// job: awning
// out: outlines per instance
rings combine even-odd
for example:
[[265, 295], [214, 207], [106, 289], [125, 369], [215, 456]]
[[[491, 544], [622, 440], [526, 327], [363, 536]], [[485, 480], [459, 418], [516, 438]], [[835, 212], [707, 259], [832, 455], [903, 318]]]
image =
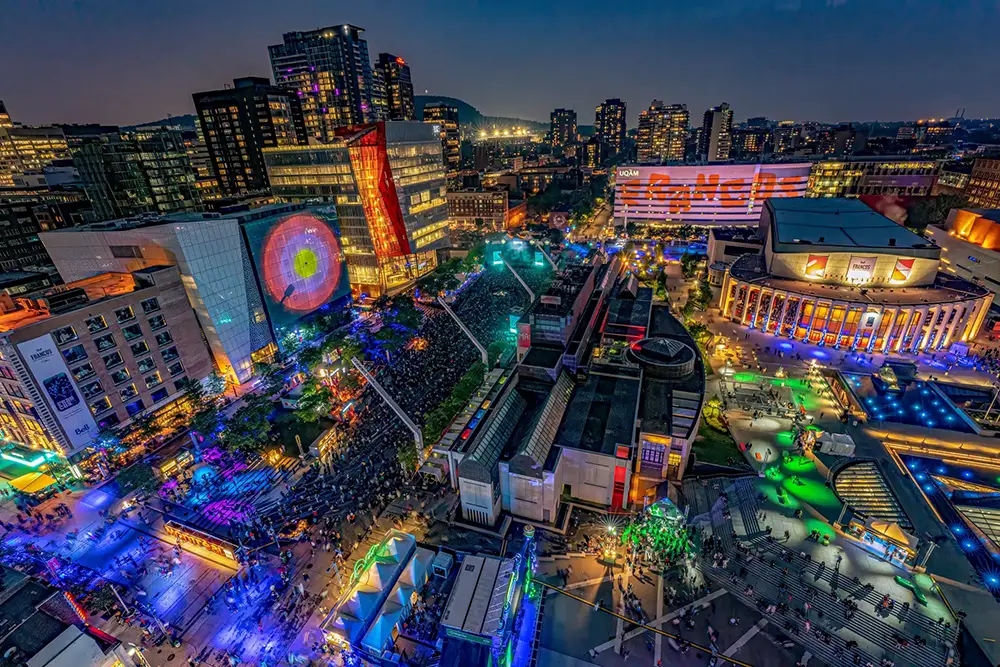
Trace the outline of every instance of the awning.
[[44, 473], [38, 472], [33, 472], [21, 476], [8, 482], [10, 485], [19, 491], [30, 494], [39, 492], [57, 483], [58, 481]]

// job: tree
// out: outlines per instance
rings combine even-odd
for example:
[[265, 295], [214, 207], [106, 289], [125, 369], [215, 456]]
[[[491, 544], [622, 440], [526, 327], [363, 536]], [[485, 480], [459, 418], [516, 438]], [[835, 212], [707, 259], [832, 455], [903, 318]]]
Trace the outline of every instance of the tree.
[[506, 343], [503, 341], [493, 341], [486, 347], [488, 361], [491, 367], [495, 365], [506, 349]]
[[152, 490], [159, 485], [159, 481], [150, 466], [143, 463], [139, 462], [119, 472], [116, 477], [117, 484], [122, 491], [126, 493], [133, 491], [143, 492]]
[[961, 208], [967, 206], [968, 200], [965, 195], [949, 194], [943, 194], [938, 196], [918, 199], [908, 210], [905, 226], [909, 228], [922, 231], [929, 225], [940, 225], [945, 222], [950, 211], [955, 208]]
[[273, 410], [273, 405], [269, 398], [256, 394], [248, 394], [244, 399], [244, 403], [232, 416], [219, 438], [227, 450], [248, 453], [260, 452], [269, 444], [271, 427], [270, 416]]
[[699, 306], [701, 310], [705, 310], [711, 302], [714, 296], [711, 285], [707, 279], [702, 278], [699, 282], [698, 293]]
[[397, 450], [397, 457], [405, 472], [410, 473], [415, 471], [419, 462], [419, 459], [416, 442], [413, 440], [407, 440], [407, 442], [399, 446]]
[[302, 421], [309, 423], [315, 423], [322, 417], [328, 415], [335, 399], [333, 392], [326, 384], [319, 382], [314, 378], [309, 378], [303, 386], [303, 395], [297, 400], [296, 417]]
[[213, 398], [217, 397], [224, 393], [226, 388], [227, 382], [225, 377], [216, 370], [215, 370], [204, 380], [204, 387], [205, 393], [208, 397]]
[[706, 407], [706, 411], [710, 414], [720, 414], [723, 404], [721, 398], [718, 396], [712, 396], [707, 402]]
[[304, 367], [309, 370], [311, 370], [323, 360], [323, 352], [321, 347], [317, 346], [308, 346], [301, 350], [298, 355], [298, 362]]
[[256, 366], [257, 375], [261, 377], [263, 389], [266, 396], [272, 396], [283, 392], [287, 379], [286, 379], [283, 366], [276, 363], [258, 363]]
[[129, 435], [137, 440], [141, 443], [145, 443], [153, 438], [160, 432], [160, 428], [157, 424], [153, 414], [149, 413], [143, 413], [133, 419]]
[[120, 436], [116, 428], [108, 426], [104, 426], [98, 430], [92, 441], [92, 446], [101, 451], [113, 451], [121, 446]]

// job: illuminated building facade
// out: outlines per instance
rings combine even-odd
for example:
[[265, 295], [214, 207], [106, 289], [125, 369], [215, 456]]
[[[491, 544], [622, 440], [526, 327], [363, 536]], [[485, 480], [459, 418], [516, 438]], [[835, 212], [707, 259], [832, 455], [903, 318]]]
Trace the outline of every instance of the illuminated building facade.
[[106, 273], [34, 293], [0, 298], [0, 389], [0, 421], [5, 438], [35, 449], [51, 451], [73, 462], [88, 447], [99, 430], [124, 424], [142, 414], [153, 414], [180, 397], [188, 380], [199, 380], [212, 372], [212, 362], [176, 267], [160, 266], [128, 273]]
[[0, 99], [0, 128], [8, 128], [13, 127], [13, 123], [3, 101]]
[[980, 158], [975, 160], [966, 191], [970, 205], [982, 208], [993, 209], [1000, 208], [1000, 159], [990, 159]]
[[222, 195], [230, 195], [266, 191], [268, 187], [267, 175], [261, 152], [263, 148], [284, 145], [301, 145], [307, 143], [307, 133], [300, 98], [294, 91], [271, 85], [269, 79], [257, 77], [235, 78], [233, 88], [197, 93], [193, 95], [201, 136], [205, 143], [213, 172]]
[[595, 114], [594, 135], [606, 148], [607, 154], [612, 155], [618, 154], [623, 150], [627, 127], [626, 122], [626, 103], [616, 98], [606, 100], [596, 107]]
[[414, 120], [415, 116], [414, 94], [409, 65], [400, 57], [387, 53], [380, 53], [376, 67], [381, 73], [384, 88], [386, 116], [383, 120], [402, 121]]
[[761, 252], [743, 255], [734, 261], [724, 277], [720, 307], [723, 316], [745, 326], [790, 339], [870, 353], [902, 354], [947, 349], [951, 343], [971, 341], [979, 331], [994, 297], [988, 289], [956, 276], [937, 272], [942, 249], [853, 199], [772, 199], [767, 202], [757, 231], [764, 244]]
[[8, 120], [0, 124], [0, 187], [14, 186], [14, 176], [31, 172], [40, 172], [46, 166], [58, 160], [69, 160], [70, 153], [66, 138], [61, 127], [37, 127], [15, 126], [9, 122], [9, 118], [4, 110], [1, 114]]
[[585, 168], [592, 169], [599, 168], [605, 155], [606, 146], [594, 135], [586, 142], [581, 145], [578, 149], [582, 153], [579, 157], [579, 165]]
[[448, 212], [446, 179], [439, 136], [433, 124], [411, 121], [378, 123], [341, 130], [335, 140], [323, 145], [266, 149], [264, 153], [274, 194], [287, 200], [333, 202], [336, 206], [352, 286], [356, 294], [376, 295], [399, 288], [436, 267], [436, 250], [448, 244]]
[[518, 226], [527, 202], [521, 201], [509, 202], [507, 188], [501, 188], [478, 190], [448, 191], [447, 196], [449, 218], [453, 229], [466, 229], [480, 231], [502, 231]]
[[439, 126], [442, 145], [442, 151], [444, 163], [449, 175], [458, 173], [460, 165], [460, 147], [459, 115], [458, 108], [441, 102], [426, 105], [423, 110], [423, 121]]
[[732, 152], [734, 156], [750, 158], [762, 155], [768, 146], [770, 135], [770, 131], [765, 128], [741, 128], [733, 131], [733, 143]]
[[952, 209], [943, 229], [930, 224], [926, 229], [927, 235], [940, 247], [942, 267], [946, 271], [984, 286], [996, 295], [1000, 295], [1000, 210], [976, 209]]
[[733, 112], [728, 103], [709, 108], [704, 114], [699, 151], [703, 158], [709, 161], [725, 161], [729, 159], [732, 145]]
[[764, 201], [773, 197], [802, 197], [805, 193], [811, 165], [799, 163], [675, 166], [620, 166], [616, 169], [614, 213], [616, 224], [630, 222], [649, 225], [690, 224], [722, 225], [729, 224], [754, 224], [758, 222]]
[[351, 293], [333, 206], [311, 207], [295, 203], [255, 205], [251, 201], [208, 213], [192, 213], [155, 217], [149, 216], [98, 223], [78, 228], [40, 234], [40, 238], [62, 277], [69, 282], [108, 272], [125, 273], [161, 265], [177, 265], [191, 306], [221, 374], [234, 384], [244, 383], [254, 376], [256, 362], [268, 361], [289, 336], [295, 337], [297, 322], [318, 310], [341, 306]]
[[638, 163], [669, 162], [679, 162], [684, 160], [688, 128], [690, 118], [686, 105], [677, 104], [666, 106], [660, 100], [653, 100], [649, 108], [640, 113], [637, 134], [637, 159]]
[[577, 115], [575, 111], [569, 109], [557, 108], [550, 115], [550, 129], [551, 143], [554, 148], [562, 148], [567, 146], [577, 140]]
[[294, 90], [301, 102], [307, 135], [327, 142], [335, 137], [337, 128], [358, 125], [379, 119], [373, 100], [373, 68], [369, 57], [367, 41], [362, 37], [363, 28], [346, 24], [309, 31], [284, 33], [283, 43], [268, 47], [275, 85]]
[[810, 173], [806, 197], [855, 197], [863, 195], [877, 195], [924, 196], [929, 195], [936, 181], [942, 162], [937, 160], [896, 159], [879, 157], [866, 158], [856, 157], [842, 160], [825, 160], [814, 164]]

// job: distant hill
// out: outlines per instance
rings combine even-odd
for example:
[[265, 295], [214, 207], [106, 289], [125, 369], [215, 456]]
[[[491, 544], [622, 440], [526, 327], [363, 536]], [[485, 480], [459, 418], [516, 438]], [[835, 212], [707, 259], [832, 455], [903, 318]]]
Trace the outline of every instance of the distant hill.
[[418, 118], [423, 120], [423, 108], [428, 104], [442, 102], [458, 108], [459, 122], [461, 126], [488, 127], [493, 125], [504, 126], [518, 126], [530, 128], [536, 131], [547, 131], [548, 123], [525, 119], [509, 117], [487, 116], [483, 114], [475, 107], [459, 99], [445, 96], [415, 95], [414, 100]]
[[196, 127], [197, 117], [193, 114], [184, 114], [186, 115], [174, 116], [165, 118], [132, 126], [123, 126], [122, 130], [130, 130], [143, 127], [163, 125], [178, 126], [186, 130], [194, 130]]

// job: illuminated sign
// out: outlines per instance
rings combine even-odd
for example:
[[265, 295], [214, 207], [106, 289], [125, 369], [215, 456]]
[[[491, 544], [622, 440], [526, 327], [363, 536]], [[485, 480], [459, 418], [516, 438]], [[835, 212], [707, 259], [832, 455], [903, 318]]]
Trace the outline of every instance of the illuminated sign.
[[825, 275], [828, 260], [828, 256], [809, 255], [804, 272], [804, 277], [812, 279], [822, 279]]
[[911, 273], [915, 259], [898, 259], [895, 265], [889, 281], [892, 284], [902, 284], [907, 281]]
[[847, 276], [848, 283], [865, 283], [871, 280], [874, 273], [877, 257], [871, 256], [866, 256], [862, 257], [856, 256], [851, 256]]
[[620, 168], [617, 172], [615, 191], [615, 216], [620, 219], [624, 217], [656, 220], [718, 222], [753, 222], [759, 219], [764, 200], [773, 197], [803, 197], [806, 192], [811, 165], [803, 163], [784, 164], [759, 164], [704, 166], [661, 166]]

